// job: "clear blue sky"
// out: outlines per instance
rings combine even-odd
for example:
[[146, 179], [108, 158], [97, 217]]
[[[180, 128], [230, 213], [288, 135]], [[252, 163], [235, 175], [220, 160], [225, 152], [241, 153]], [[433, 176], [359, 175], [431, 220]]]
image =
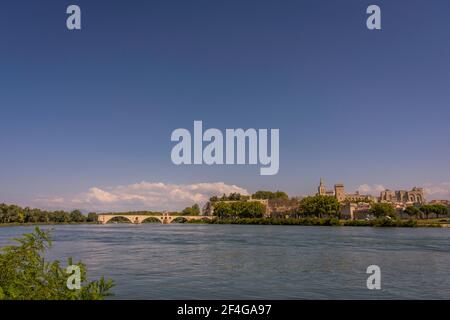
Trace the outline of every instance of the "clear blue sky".
[[[48, 1], [2, 1], [0, 8], [0, 201], [32, 205], [37, 198], [58, 197], [71, 198], [94, 187], [102, 189], [144, 181], [177, 184], [193, 184], [203, 182], [222, 182], [239, 186], [251, 192], [261, 189], [285, 190], [291, 195], [313, 193], [321, 176], [330, 185], [342, 181], [350, 192], [363, 184], [400, 188], [428, 185], [439, 191], [435, 196], [445, 198], [450, 179], [450, 2], [446, 0], [420, 1], [415, 0], [389, 1], [335, 0], [285, 1], [248, 0], [110, 1], [60, 0]], [[192, 128], [193, 120], [203, 120], [204, 127], [227, 128], [280, 128], [280, 172], [275, 176], [260, 176], [257, 166], [174, 166], [170, 159], [170, 133], [177, 128]], [[77, 3], [82, 9], [82, 31], [66, 30], [66, 6]], [[376, 3], [382, 8], [382, 31], [369, 31], [366, 27], [366, 7]]]

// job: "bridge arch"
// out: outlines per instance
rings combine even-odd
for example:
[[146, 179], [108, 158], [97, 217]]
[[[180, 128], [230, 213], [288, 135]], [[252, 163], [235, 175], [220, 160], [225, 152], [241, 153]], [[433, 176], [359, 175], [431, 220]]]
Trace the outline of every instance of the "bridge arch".
[[170, 223], [185, 223], [189, 221], [186, 217], [182, 216], [176, 216], [178, 217], [173, 217], [173, 218]]
[[114, 216], [109, 216], [104, 218], [103, 223], [106, 224], [109, 222], [113, 222], [114, 219], [119, 218], [123, 218], [127, 220], [131, 223], [136, 223], [131, 219], [134, 218], [129, 216], [123, 215], [112, 215]]
[[146, 220], [150, 219], [154, 219], [158, 220], [161, 224], [169, 224], [173, 222], [182, 222], [179, 220], [183, 220], [183, 222], [186, 222], [194, 220], [201, 220], [206, 219], [211, 220], [215, 217], [207, 216], [171, 216], [167, 214], [159, 215], [144, 215], [122, 214], [113, 215], [107, 214], [100, 214], [98, 217], [98, 223], [105, 224], [116, 218], [120, 218], [125, 219], [134, 224], [140, 224]]
[[144, 223], [144, 221], [153, 220], [157, 221], [162, 224], [164, 222], [159, 218], [161, 217], [155, 216], [150, 216], [146, 217], [142, 219], [141, 219], [140, 223]]

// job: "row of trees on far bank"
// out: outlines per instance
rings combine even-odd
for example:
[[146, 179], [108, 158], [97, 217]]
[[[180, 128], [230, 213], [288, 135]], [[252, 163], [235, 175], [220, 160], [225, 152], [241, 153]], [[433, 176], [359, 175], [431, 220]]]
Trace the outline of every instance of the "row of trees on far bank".
[[[446, 216], [449, 212], [448, 207], [444, 205], [440, 204], [428, 204], [420, 206], [407, 206], [403, 212], [411, 218], [424, 218], [428, 219], [430, 215], [434, 215], [438, 218], [441, 216]], [[393, 205], [389, 203], [376, 203], [371, 206], [369, 212], [376, 217], [383, 217], [388, 216], [393, 217], [397, 216], [397, 211]]]
[[320, 195], [315, 196], [311, 196], [303, 198], [299, 203], [298, 214], [303, 217], [317, 217], [321, 218], [326, 217], [334, 217], [339, 218], [340, 214], [340, 205], [335, 197]]
[[440, 204], [426, 204], [419, 207], [413, 206], [408, 207], [405, 209], [405, 213], [409, 215], [410, 217], [421, 218], [426, 217], [426, 219], [428, 219], [430, 215], [435, 215], [438, 219], [440, 216], [444, 216], [448, 215], [449, 211], [448, 207], [444, 205]]
[[186, 207], [186, 208], [182, 210], [180, 214], [186, 216], [197, 216], [201, 214], [201, 212], [200, 208], [198, 204], [195, 204], [190, 207]]
[[270, 192], [272, 191], [258, 191], [252, 195], [252, 198], [257, 199], [279, 200], [289, 200], [289, 198], [288, 194], [282, 191]]
[[[298, 201], [298, 209], [290, 214], [291, 217], [297, 217], [340, 218], [340, 204], [335, 197], [320, 195], [306, 197]], [[265, 208], [263, 204], [256, 202], [236, 201], [238, 202], [221, 202], [220, 200], [214, 204], [214, 214], [220, 218], [251, 218], [262, 217], [265, 212]], [[447, 216], [449, 211], [447, 206], [440, 204], [427, 204], [420, 206], [409, 206], [402, 212], [411, 218], [427, 219], [431, 216], [440, 217]], [[388, 217], [394, 218], [398, 217], [401, 212], [396, 209], [392, 203], [373, 203], [367, 212], [377, 218]], [[280, 192], [273, 193], [266, 191], [259, 191], [253, 195], [253, 198], [277, 200], [277, 198], [273, 196], [278, 193], [280, 199], [288, 199]]]
[[[297, 198], [289, 198], [288, 194], [282, 191], [276, 191], [276, 192], [260, 190], [251, 195], [252, 199], [265, 199], [269, 200], [269, 207], [274, 208], [278, 206], [290, 209], [289, 216], [300, 218], [310, 217], [327, 218], [340, 218], [340, 211], [342, 204], [339, 203], [335, 197], [322, 195], [310, 196], [301, 199]], [[392, 203], [374, 203], [369, 201], [370, 207], [367, 213], [372, 215], [377, 218], [384, 217], [396, 217], [400, 215], [420, 219], [428, 219], [432, 217], [438, 218], [449, 215], [449, 211], [448, 207], [442, 204], [427, 204], [420, 206], [409, 206], [403, 211], [396, 209]], [[227, 196], [225, 194], [221, 197], [213, 196], [210, 200], [216, 216], [225, 216], [229, 215], [230, 207], [233, 206], [236, 212], [240, 212], [239, 205], [230, 204], [226, 206], [221, 203], [226, 202], [233, 201], [245, 203], [249, 201], [250, 196], [245, 196], [238, 193], [233, 193]], [[236, 217], [241, 213], [237, 213], [233, 215]], [[220, 214], [215, 211], [219, 208]], [[245, 215], [251, 215], [246, 212]]]
[[[270, 208], [280, 204], [289, 210], [287, 214], [292, 218], [305, 218], [309, 217], [326, 218], [340, 218], [340, 204], [335, 197], [319, 195], [306, 197], [300, 200], [295, 198], [289, 199], [284, 192], [257, 191], [252, 197], [258, 199], [268, 199]], [[82, 214], [79, 210], [68, 211], [48, 211], [39, 209], [25, 208], [15, 205], [0, 204], [0, 224], [11, 223], [75, 223], [98, 222], [97, 213]], [[225, 196], [209, 203], [211, 208], [214, 215], [220, 218], [263, 218], [267, 210], [264, 204], [256, 201], [249, 201], [249, 197], [234, 193], [229, 196]], [[400, 214], [419, 219], [426, 219], [433, 217], [439, 218], [448, 215], [449, 211], [447, 206], [435, 203], [418, 206], [409, 206], [403, 212], [398, 210], [391, 203], [372, 203], [368, 213], [377, 218], [388, 216], [394, 218]], [[197, 216], [202, 214], [198, 203], [184, 209], [180, 213], [171, 211], [171, 215]], [[146, 211], [128, 212], [130, 214], [155, 214], [155, 212]], [[234, 201], [229, 199], [239, 199]], [[285, 217], [284, 213], [280, 217]]]
[[249, 199], [249, 196], [246, 196], [239, 193], [231, 193], [228, 195], [224, 194], [220, 197], [216, 196], [212, 196], [210, 199], [210, 202], [215, 203], [215, 202], [224, 201], [243, 201]]
[[[302, 199], [299, 204], [299, 210], [298, 212], [300, 216], [305, 217], [312, 216], [321, 218], [324, 217], [339, 217], [340, 205], [336, 198], [328, 196], [322, 196], [311, 196]], [[428, 204], [417, 207], [418, 206], [408, 206], [403, 212], [412, 218], [424, 218], [428, 219], [430, 215], [435, 215], [437, 218], [448, 215], [449, 211], [447, 206], [440, 204]], [[371, 214], [377, 218], [386, 217], [397, 217], [399, 212], [396, 209], [391, 203], [373, 203], [370, 208], [368, 213]]]
[[15, 205], [0, 204], [0, 223], [72, 223], [95, 222], [97, 221], [97, 213], [89, 213], [87, 216], [82, 214], [78, 209], [70, 212], [62, 211], [48, 211], [39, 209], [25, 208]]
[[[251, 196], [254, 199], [280, 200], [289, 200], [289, 198], [288, 194], [282, 191], [275, 191], [277, 192], [267, 191], [262, 190], [256, 192]], [[220, 197], [216, 196], [212, 196], [210, 199], [211, 202], [228, 201], [243, 201], [247, 200], [251, 197], [249, 196], [247, 195], [243, 195], [239, 193], [231, 193], [228, 195], [224, 194]]]
[[266, 207], [262, 203], [256, 202], [219, 202], [214, 205], [214, 215], [220, 218], [262, 218], [266, 211]]

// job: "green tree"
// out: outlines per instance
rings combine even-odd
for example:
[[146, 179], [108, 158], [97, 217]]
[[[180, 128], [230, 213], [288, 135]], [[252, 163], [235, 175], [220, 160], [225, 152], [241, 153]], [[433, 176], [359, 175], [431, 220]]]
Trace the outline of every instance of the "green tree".
[[287, 200], [290, 198], [289, 197], [285, 192], [279, 191], [274, 192], [268, 191], [263, 191], [258, 191], [251, 196], [255, 199], [265, 199], [272, 200], [276, 199], [281, 200]]
[[200, 215], [201, 211], [199, 206], [198, 204], [194, 204], [194, 205], [190, 207], [186, 207], [186, 208], [182, 210], [181, 215], [186, 215], [191, 216], [196, 215]]
[[[49, 232], [43, 232], [37, 227], [33, 233], [29, 234], [24, 234], [22, 238], [16, 239], [19, 244], [1, 248], [0, 255], [0, 300], [16, 300], [20, 299], [25, 300], [99, 300], [111, 295], [110, 290], [114, 284], [112, 280], [105, 280], [102, 276], [101, 280], [88, 282], [85, 265], [80, 261], [76, 265], [80, 268], [81, 274], [81, 289], [77, 290], [70, 290], [67, 285], [67, 280], [69, 275], [58, 260], [50, 262], [45, 261], [45, 252], [51, 245], [51, 238]], [[67, 265], [74, 265], [70, 258]]]
[[335, 217], [339, 217], [340, 213], [339, 212], [340, 207], [339, 203], [336, 198], [331, 196], [318, 195], [316, 196], [312, 196], [306, 197], [301, 200], [299, 204], [299, 213], [304, 216], [313, 216], [321, 218], [326, 216]]
[[440, 204], [435, 204], [433, 205], [434, 209], [434, 212], [439, 219], [440, 214], [441, 215], [444, 216], [448, 215], [449, 210], [447, 206]]
[[373, 215], [378, 218], [380, 217], [391, 216], [391, 217], [395, 216], [395, 209], [393, 205], [389, 203], [374, 203], [371, 207], [369, 211]]
[[228, 200], [233, 201], [237, 201], [241, 200], [241, 196], [240, 193], [230, 193], [228, 197]]
[[409, 206], [403, 211], [411, 217], [420, 217], [421, 213], [420, 209], [415, 206]]
[[427, 205], [422, 205], [420, 208], [420, 209], [425, 215], [427, 219], [429, 218], [429, 214], [436, 214], [437, 217], [439, 217], [439, 215], [447, 215], [448, 213], [448, 208], [445, 206], [441, 204], [429, 204]]
[[64, 211], [56, 211], [51, 213], [51, 221], [54, 222], [63, 223], [67, 223], [71, 221], [71, 218], [69, 213]]
[[96, 213], [94, 212], [90, 212], [89, 214], [88, 212], [87, 221], [90, 222], [96, 222], [98, 221], [98, 217]]
[[187, 207], [181, 211], [181, 215], [190, 215], [188, 216], [192, 215], [192, 209], [191, 207]]
[[3, 209], [4, 223], [18, 223], [23, 222], [23, 213], [21, 213], [22, 210], [23, 209], [15, 205], [6, 205]]
[[420, 208], [420, 209], [424, 214], [427, 220], [429, 217], [429, 215], [433, 213], [433, 209], [432, 205], [422, 205]]
[[25, 213], [21, 210], [17, 212], [17, 222], [20, 223], [24, 223], [25, 221], [25, 217], [26, 219]]
[[223, 202], [219, 202], [214, 204], [214, 214], [220, 218], [262, 218], [267, 208], [262, 203], [256, 202], [251, 202], [239, 201], [237, 202], [233, 202], [229, 203]]
[[282, 191], [276, 191], [274, 194], [273, 200], [274, 199], [285, 200], [289, 200], [289, 198], [288, 194]]
[[82, 222], [86, 221], [86, 217], [78, 210], [75, 210], [70, 213], [70, 221], [73, 222]]
[[198, 215], [196, 216], [200, 215], [201, 212], [200, 207], [197, 203], [193, 205], [192, 208], [192, 215]]
[[234, 204], [237, 205], [239, 210], [238, 209], [237, 216], [240, 218], [262, 218], [266, 210], [265, 205], [259, 202], [239, 202]]
[[220, 218], [229, 218], [233, 216], [233, 212], [230, 203], [220, 201], [215, 203], [214, 204], [214, 215], [218, 216]]

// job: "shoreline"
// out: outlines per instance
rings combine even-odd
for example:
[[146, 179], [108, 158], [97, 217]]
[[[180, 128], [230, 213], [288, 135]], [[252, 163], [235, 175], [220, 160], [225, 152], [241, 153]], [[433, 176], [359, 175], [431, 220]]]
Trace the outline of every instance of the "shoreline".
[[40, 226], [63, 225], [92, 225], [99, 224], [96, 222], [39, 222], [23, 223], [19, 223], [15, 222], [13, 223], [0, 223], [0, 228], [3, 227], [22, 226]]
[[[334, 218], [248, 218], [237, 218], [233, 219], [229, 218], [227, 219], [201, 220], [186, 221], [178, 224], [218, 224], [241, 225], [279, 225], [302, 226], [322, 226], [345, 227], [377, 227], [400, 228], [450, 228], [450, 219], [443, 218], [441, 219], [419, 220], [398, 220], [382, 218], [371, 220], [341, 220]], [[65, 223], [50, 222], [46, 223], [42, 222], [34, 223], [4, 223], [0, 224], [0, 228], [5, 227], [35, 226], [70, 225], [96, 225], [100, 223], [96, 222], [63, 222]], [[123, 223], [127, 225], [132, 223]]]

